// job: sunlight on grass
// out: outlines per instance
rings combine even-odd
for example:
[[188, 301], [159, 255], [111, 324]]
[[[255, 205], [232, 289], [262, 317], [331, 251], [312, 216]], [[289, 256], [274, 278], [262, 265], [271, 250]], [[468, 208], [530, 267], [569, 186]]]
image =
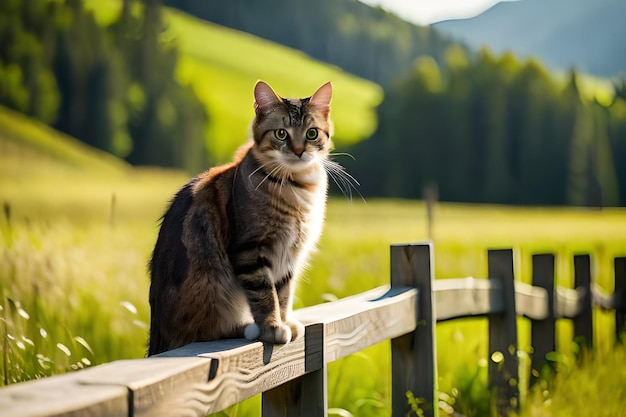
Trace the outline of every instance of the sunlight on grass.
[[[188, 178], [185, 174], [158, 170], [124, 170], [110, 177], [71, 174], [62, 160], [52, 160], [46, 175], [27, 169], [38, 162], [28, 154], [20, 163], [24, 169], [18, 178], [4, 177], [0, 191], [0, 202], [8, 207], [0, 222], [0, 279], [2, 316], [5, 322], [4, 339], [12, 358], [4, 365], [11, 381], [56, 373], [117, 359], [144, 357], [147, 338], [148, 309], [147, 294], [149, 282], [146, 265], [158, 231], [158, 220], [172, 195]], [[437, 278], [486, 276], [486, 249], [490, 247], [514, 247], [517, 254], [516, 272], [519, 279], [530, 281], [530, 255], [536, 251], [554, 250], [558, 255], [557, 278], [561, 284], [571, 286], [571, 254], [580, 251], [593, 251], [598, 282], [608, 291], [612, 290], [610, 273], [606, 272], [614, 255], [625, 255], [626, 210], [534, 209], [452, 204], [440, 204], [435, 211], [435, 265]], [[367, 290], [389, 282], [389, 244], [426, 240], [427, 236], [425, 205], [420, 202], [396, 200], [351, 201], [336, 197], [329, 202], [326, 227], [318, 250], [298, 289], [296, 307], [311, 305]], [[441, 392], [471, 410], [480, 406], [479, 394], [486, 384], [486, 320], [459, 320], [437, 326], [439, 385]], [[348, 410], [355, 415], [389, 415], [390, 367], [389, 345], [387, 341], [329, 366], [329, 407]], [[597, 312], [596, 337], [600, 345], [611, 346], [611, 314]], [[560, 350], [570, 350], [571, 326], [563, 322], [559, 327]], [[230, 415], [244, 415], [259, 405], [257, 400], [235, 407]], [[528, 336], [520, 335], [521, 347], [527, 346]], [[3, 159], [19, 159], [19, 152]], [[57, 166], [57, 175], [49, 175]]]
[[619, 345], [608, 349], [597, 349], [592, 355], [588, 355], [582, 364], [577, 364], [575, 359], [569, 356], [561, 356], [558, 366], [559, 371], [553, 381], [545, 381], [535, 387], [528, 396], [521, 417], [558, 417], [581, 416], [610, 417], [626, 415], [626, 366], [626, 345]]
[[[61, 205], [42, 212], [37, 207], [50, 205], [47, 194], [36, 191], [46, 181], [2, 195], [3, 202], [11, 202], [12, 222], [3, 221], [2, 250], [3, 312], [13, 311], [7, 323], [12, 352], [38, 358], [31, 369], [16, 359], [23, 372], [57, 372], [84, 365], [83, 357], [91, 364], [144, 355], [148, 317], [146, 263], [157, 232], [157, 220], [171, 194], [185, 178], [176, 175], [166, 188], [162, 176], [156, 182], [146, 174], [117, 185], [115, 193], [118, 197], [114, 225], [110, 224], [109, 188], [93, 183], [78, 181], [61, 196]], [[297, 306], [316, 304], [333, 297], [341, 297], [388, 283], [389, 244], [425, 239], [424, 210], [422, 203], [402, 201], [370, 201], [365, 205], [336, 198], [330, 202], [325, 234], [310, 269], [299, 288]], [[507, 243], [530, 254], [533, 249], [532, 235], [526, 230], [535, 222], [542, 226], [541, 215], [528, 216], [524, 210], [468, 206], [441, 205], [437, 228], [436, 259], [437, 275], [444, 277], [486, 274], [484, 250], [493, 243], [499, 246]], [[358, 416], [360, 410], [370, 415], [387, 415], [389, 410], [390, 370], [388, 343], [384, 343], [331, 365], [329, 374], [330, 406], [348, 410]], [[479, 371], [486, 355], [486, 321], [466, 320], [439, 325], [437, 329], [440, 385], [441, 392], [470, 394], [484, 377]], [[570, 252], [564, 242], [571, 241], [571, 248], [602, 247], [606, 257], [625, 249], [616, 243], [625, 230], [626, 216], [620, 210], [603, 213], [561, 210], [544, 216], [551, 222], [563, 223], [555, 245], [560, 253]], [[534, 228], [542, 250], [552, 239], [553, 228]], [[601, 237], [589, 242], [588, 229], [576, 227], [587, 223]], [[93, 356], [76, 342], [76, 337], [82, 338], [93, 349]], [[16, 305], [31, 316], [29, 321], [19, 315]], [[34, 342], [23, 349], [19, 343], [24, 338]], [[608, 338], [608, 333], [599, 328], [599, 338]], [[48, 342], [37, 335], [45, 328]], [[67, 346], [72, 355], [66, 355], [59, 345]], [[349, 381], [358, 381], [359, 389], [342, 389], [356, 385]], [[100, 188], [101, 204], [94, 204]], [[18, 365], [11, 363], [11, 372], [17, 373]], [[40, 359], [45, 365], [50, 369], [38, 369]], [[489, 221], [492, 227], [488, 233], [483, 227]], [[571, 269], [565, 260], [559, 269]]]

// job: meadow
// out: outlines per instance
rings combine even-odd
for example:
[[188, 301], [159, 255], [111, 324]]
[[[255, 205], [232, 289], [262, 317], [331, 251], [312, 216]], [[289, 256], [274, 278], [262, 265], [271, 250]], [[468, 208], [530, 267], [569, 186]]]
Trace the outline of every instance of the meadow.
[[[0, 370], [3, 384], [60, 373], [123, 358], [139, 358], [145, 356], [149, 318], [147, 263], [158, 232], [158, 221], [173, 193], [189, 178], [185, 173], [129, 166], [4, 109], [0, 113], [0, 258], [0, 303], [2, 356]], [[486, 276], [486, 248], [513, 247], [516, 251], [516, 273], [519, 280], [530, 281], [530, 254], [549, 250], [558, 254], [557, 279], [561, 285], [571, 286], [571, 254], [590, 251], [594, 256], [597, 282], [608, 291], [612, 290], [611, 257], [626, 254], [626, 209], [589, 210], [585, 209], [506, 207], [442, 203], [435, 206], [434, 241], [437, 278]], [[316, 304], [386, 284], [389, 279], [389, 244], [422, 241], [429, 238], [425, 205], [421, 201], [348, 199], [339, 195], [330, 198], [324, 236], [297, 293], [296, 308]], [[626, 349], [613, 349], [612, 314], [596, 311], [596, 355], [579, 369], [571, 355], [571, 326], [559, 322], [559, 365], [563, 371], [551, 386], [525, 395], [527, 415], [571, 415], [572, 410], [588, 410], [590, 415], [618, 415], [626, 406], [626, 379], [621, 366]], [[489, 415], [489, 398], [486, 388], [486, 320], [445, 322], [437, 327], [439, 387], [442, 401], [467, 416]], [[389, 414], [390, 360], [387, 342], [332, 364], [328, 376], [331, 415], [380, 416]], [[228, 411], [223, 415], [247, 415], [259, 405], [258, 397]], [[521, 360], [528, 351], [528, 324], [520, 318]], [[583, 388], [590, 396], [575, 396], [570, 393]]]

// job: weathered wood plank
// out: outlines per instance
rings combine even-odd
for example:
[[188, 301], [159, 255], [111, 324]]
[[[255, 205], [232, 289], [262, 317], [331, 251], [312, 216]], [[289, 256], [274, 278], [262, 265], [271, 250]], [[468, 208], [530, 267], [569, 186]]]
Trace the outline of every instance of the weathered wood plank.
[[591, 270], [591, 260], [590, 255], [586, 254], [574, 255], [574, 282], [575, 288], [582, 288], [584, 291], [583, 296], [580, 300], [581, 304], [579, 314], [573, 318], [574, 336], [575, 341], [580, 344], [590, 349], [593, 345], [593, 319], [592, 315]]
[[4, 416], [19, 417], [72, 417], [91, 416], [124, 417], [129, 416], [128, 403], [128, 391], [124, 386], [108, 385], [84, 385], [80, 380], [82, 375], [91, 371], [96, 368], [90, 368], [83, 371], [26, 382], [8, 386], [0, 389], [0, 414]]
[[[325, 360], [329, 362], [363, 349], [374, 344], [414, 329], [416, 325], [413, 315], [417, 293], [413, 288], [396, 294], [391, 292], [372, 300], [368, 300], [361, 296], [296, 311], [294, 315], [304, 323], [313, 323], [320, 322], [324, 324]], [[309, 348], [305, 358], [304, 339], [300, 339], [286, 345], [266, 345], [259, 343], [253, 343], [241, 346], [225, 351], [215, 351], [203, 355], [219, 362], [214, 377], [203, 390], [207, 397], [206, 403], [212, 405], [208, 412], [215, 412], [257, 394], [274, 388], [286, 382], [301, 376], [306, 372], [306, 357], [311, 357], [310, 361], [320, 361], [321, 347]], [[379, 295], [382, 291], [377, 289], [368, 295]]]
[[324, 343], [325, 326], [322, 322], [306, 326], [305, 333], [305, 352], [308, 352], [305, 359], [305, 368], [306, 374], [263, 393], [262, 398], [262, 417], [327, 417], [327, 373], [324, 356]]
[[502, 313], [490, 315], [489, 322], [489, 384], [495, 394], [495, 404], [497, 416], [508, 416], [519, 410], [518, 365], [517, 349], [518, 351], [516, 314], [513, 252], [510, 248], [502, 250], [488, 250], [488, 274], [490, 279], [501, 281], [505, 309]]
[[555, 292], [555, 302], [554, 306], [556, 319], [565, 318], [572, 319], [580, 314], [585, 296], [585, 289], [581, 287], [576, 289], [571, 289], [560, 286], [557, 286]]
[[433, 283], [433, 289], [435, 297], [437, 321], [442, 321], [459, 318], [485, 315], [498, 313], [504, 311], [504, 303], [502, 295], [502, 284], [498, 281], [468, 277], [469, 278], [435, 280]]
[[203, 394], [201, 388], [208, 380], [211, 368], [211, 360], [197, 357], [151, 357], [146, 359], [117, 361], [90, 369], [89, 372], [77, 372], [76, 377], [83, 384], [96, 386], [104, 384], [122, 386], [127, 388], [131, 394], [130, 403], [132, 410], [132, 415], [136, 417], [147, 416], [171, 416], [180, 415], [200, 417], [206, 415], [206, 408], [203, 404]]
[[609, 294], [601, 287], [595, 283], [592, 283], [591, 287], [592, 295], [592, 306], [599, 307], [604, 310], [608, 310], [617, 309], [619, 304], [616, 294], [617, 293]]
[[391, 296], [384, 297], [365, 305], [345, 305], [351, 309], [344, 312], [345, 316], [331, 321], [327, 321], [325, 328], [326, 348], [325, 354], [328, 362], [341, 358], [375, 344], [413, 331], [417, 325], [415, 310], [417, 302], [417, 292], [414, 288]]
[[316, 322], [325, 324], [326, 361], [331, 362], [361, 350], [376, 343], [411, 332], [416, 328], [415, 307], [418, 293], [416, 289], [404, 288], [394, 288], [390, 290], [387, 286], [387, 291], [381, 294], [382, 288], [369, 292], [370, 296], [379, 295], [375, 298], [355, 297], [296, 311], [294, 315], [304, 323]]
[[625, 335], [626, 329], [626, 257], [619, 257], [614, 259], [614, 278], [615, 282], [614, 295], [616, 312], [615, 316], [616, 340], [622, 342]]
[[436, 345], [435, 334], [436, 316], [434, 297], [432, 286], [434, 279], [434, 263], [432, 242], [422, 244], [408, 245], [391, 245], [391, 282], [392, 288], [407, 287], [419, 288], [419, 296], [413, 308], [413, 312], [406, 312], [420, 322], [413, 332], [395, 338], [391, 340], [392, 354], [392, 416], [405, 416], [411, 411], [406, 396], [406, 391], [411, 391], [415, 397], [423, 401], [423, 415], [429, 417], [437, 415], [438, 410], [437, 406]]
[[547, 318], [549, 314], [549, 310], [547, 298], [547, 293], [546, 289], [527, 284], [516, 280], [514, 284], [515, 292], [515, 301], [518, 316], [522, 316], [534, 320], [541, 320]]
[[547, 309], [545, 317], [536, 318], [531, 322], [532, 367], [530, 381], [531, 386], [536, 383], [544, 370], [551, 363], [546, 360], [548, 353], [556, 351], [556, 321], [554, 304], [555, 300], [555, 256], [552, 254], [537, 254], [532, 256], [532, 279], [533, 285], [544, 290]]
[[293, 312], [295, 317], [304, 323], [308, 324], [325, 320], [327, 315], [334, 316], [345, 314], [347, 303], [361, 302], [375, 300], [390, 294], [390, 285], [384, 285], [379, 287], [334, 301], [307, 307], [296, 310]]
[[210, 358], [214, 364], [211, 368], [211, 378], [207, 383], [197, 388], [199, 393], [197, 400], [205, 405], [205, 414], [214, 413], [298, 377], [305, 374], [305, 361], [304, 338], [300, 338], [292, 342], [284, 345], [273, 345], [256, 342], [250, 343], [228, 350], [203, 354], [198, 356]]
[[[482, 316], [500, 313], [505, 310], [502, 284], [499, 280], [478, 279], [470, 277], [466, 278], [435, 280], [433, 285], [435, 294], [437, 317], [437, 321], [442, 321], [460, 318]], [[548, 309], [546, 301], [546, 290], [517, 281], [514, 284], [517, 315], [533, 319], [542, 319], [548, 316]]]

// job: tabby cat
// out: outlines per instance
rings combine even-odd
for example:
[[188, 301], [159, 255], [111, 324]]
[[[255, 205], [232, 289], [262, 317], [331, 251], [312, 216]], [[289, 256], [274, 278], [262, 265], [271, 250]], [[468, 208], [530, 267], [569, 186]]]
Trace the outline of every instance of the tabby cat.
[[239, 149], [232, 163], [212, 168], [194, 178], [177, 192], [164, 216], [150, 264], [151, 278], [150, 294], [151, 318], [149, 356], [194, 342], [239, 337], [271, 343], [288, 343], [303, 334], [303, 325], [291, 317], [295, 283], [320, 235], [324, 218], [327, 192], [327, 169], [331, 174], [339, 166], [328, 159], [331, 146], [332, 125], [329, 117], [332, 87], [330, 82], [323, 85], [308, 99], [288, 99], [279, 97], [268, 84], [259, 80], [254, 89], [255, 117], [251, 125], [252, 140]]

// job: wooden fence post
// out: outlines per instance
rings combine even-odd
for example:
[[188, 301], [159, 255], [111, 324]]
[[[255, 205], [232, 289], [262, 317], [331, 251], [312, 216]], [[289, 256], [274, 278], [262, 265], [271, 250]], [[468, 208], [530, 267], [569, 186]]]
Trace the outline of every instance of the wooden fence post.
[[392, 417], [407, 416], [411, 410], [406, 393], [410, 391], [418, 401], [425, 417], [430, 417], [438, 415], [436, 388], [436, 351], [435, 334], [436, 316], [434, 310], [432, 283], [434, 276], [434, 257], [432, 243], [428, 242], [423, 244], [405, 245], [391, 245], [391, 288], [406, 287], [417, 287], [419, 292], [416, 310], [418, 324], [414, 332], [395, 338], [391, 340], [392, 356]]
[[[546, 289], [548, 316], [542, 320], [533, 320], [531, 324], [532, 365], [530, 383], [531, 386], [535, 384], [544, 370], [553, 371], [552, 364], [547, 359], [547, 354], [556, 351], [556, 338], [555, 340], [556, 323], [554, 302], [555, 290], [555, 256], [552, 254], [536, 254], [532, 256], [532, 285]], [[547, 370], [546, 366], [551, 366]]]
[[585, 290], [582, 300], [579, 300], [580, 304], [579, 314], [573, 319], [574, 337], [574, 341], [581, 347], [591, 349], [593, 345], [593, 328], [592, 305], [591, 278], [591, 259], [589, 254], [574, 255], [574, 285], [576, 290], [581, 287]]
[[327, 417], [327, 369], [325, 361], [325, 325], [321, 323], [316, 323], [305, 327], [305, 368], [306, 374], [270, 390], [262, 393], [262, 417]]
[[622, 342], [626, 331], [626, 257], [619, 257], [614, 259], [614, 296], [616, 312], [615, 313], [615, 323], [616, 339], [618, 342]]
[[513, 250], [509, 249], [488, 251], [488, 273], [489, 279], [499, 280], [502, 286], [504, 301], [504, 311], [499, 314], [493, 314], [489, 316], [489, 385], [495, 395], [495, 404], [497, 416], [507, 416], [519, 410], [519, 403], [518, 351], [515, 295]]

